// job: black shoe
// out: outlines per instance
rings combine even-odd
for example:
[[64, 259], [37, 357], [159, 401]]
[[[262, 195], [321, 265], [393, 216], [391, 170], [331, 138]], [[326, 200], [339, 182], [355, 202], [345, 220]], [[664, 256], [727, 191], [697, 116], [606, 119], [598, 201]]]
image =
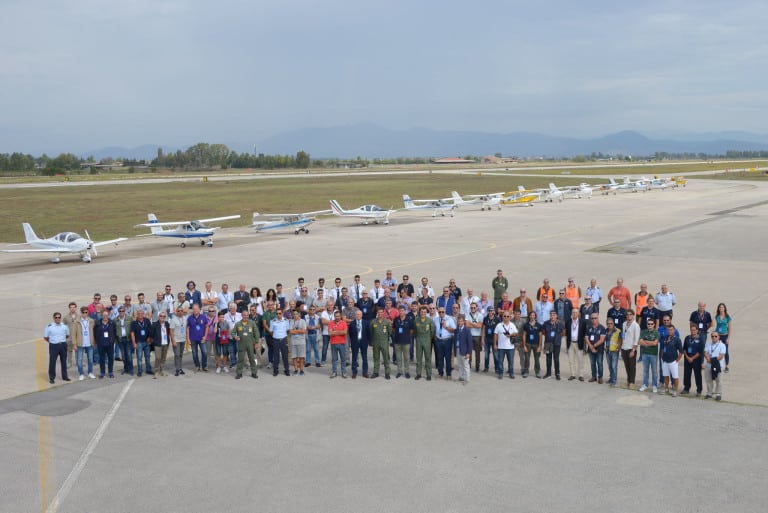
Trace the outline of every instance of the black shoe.
[[514, 374], [510, 374], [509, 377], [511, 379], [515, 379], [515, 375]]
[[179, 374], [179, 370], [176, 370], [174, 374], [174, 376], [178, 377], [180, 373]]
[[317, 367], [321, 367], [323, 366], [319, 363], [316, 363], [315, 366]]
[[386, 380], [390, 380], [391, 378], [392, 377], [388, 374], [386, 374], [385, 377]]
[[416, 380], [420, 380], [421, 379], [421, 375], [419, 375], [417, 374], [414, 379]]
[[402, 374], [398, 372], [396, 375], [396, 378], [400, 378], [402, 375]]
[[55, 379], [49, 378], [49, 383], [51, 384], [55, 384]]
[[258, 379], [258, 375], [256, 374], [251, 374], [251, 377], [254, 379]]
[[485, 373], [489, 372], [489, 370], [490, 369], [486, 368], [481, 371]]
[[556, 375], [556, 380], [559, 380], [557, 381], [561, 380], [561, 376], [560, 375]]
[[412, 378], [411, 377], [410, 374], [406, 372], [405, 374], [405, 378], [408, 379]]
[[291, 375], [289, 371], [286, 370], [284, 373], [286, 376], [290, 376]]
[[122, 361], [122, 358], [120, 357], [116, 357], [115, 356], [114, 361]]
[[242, 374], [236, 374], [235, 379], [240, 379], [242, 378]]
[[182, 375], [183, 375], [186, 373], [182, 370], [184, 369], [180, 370], [179, 369], [179, 374]]
[[431, 381], [432, 379], [432, 377], [431, 376], [427, 376], [426, 379], [427, 381]]
[[503, 378], [503, 375], [501, 374], [497, 374], [497, 378], [500, 380], [504, 379]]
[[[149, 375], [153, 375], [155, 374], [154, 371], [150, 370], [149, 370], [145, 373]], [[207, 370], [206, 371], [207, 373]]]
[[379, 376], [379, 374], [378, 373], [374, 373], [371, 375], [371, 379], [378, 378]]
[[[543, 376], [543, 379], [549, 379], [551, 378], [551, 374], [549, 373], [548, 373]], [[539, 377], [541, 376], [536, 376]]]
[[142, 376], [142, 372], [140, 370], [137, 374], [137, 377], [141, 377]]
[[273, 372], [273, 377], [277, 377], [279, 373], [277, 372]]
[[680, 395], [687, 395], [689, 394], [689, 390], [685, 389], [680, 392]]
[[62, 378], [63, 381], [67, 381], [67, 382], [71, 381], [71, 379], [67, 377]]
[[579, 377], [578, 380], [584, 382], [584, 378], [583, 377]]

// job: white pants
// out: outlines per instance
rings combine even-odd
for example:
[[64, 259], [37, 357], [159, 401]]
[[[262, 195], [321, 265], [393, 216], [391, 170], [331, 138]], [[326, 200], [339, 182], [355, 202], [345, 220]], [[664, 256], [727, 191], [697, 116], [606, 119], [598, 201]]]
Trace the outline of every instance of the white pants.
[[677, 360], [675, 361], [670, 363], [666, 362], [662, 362], [662, 375], [665, 377], [670, 377], [675, 380], [678, 379], [678, 372], [679, 368]]
[[582, 369], [586, 366], [584, 362], [585, 357], [585, 353], [579, 349], [577, 343], [572, 343], [570, 347], [567, 350], [569, 365], [570, 375], [572, 376], [583, 377], [583, 373]]

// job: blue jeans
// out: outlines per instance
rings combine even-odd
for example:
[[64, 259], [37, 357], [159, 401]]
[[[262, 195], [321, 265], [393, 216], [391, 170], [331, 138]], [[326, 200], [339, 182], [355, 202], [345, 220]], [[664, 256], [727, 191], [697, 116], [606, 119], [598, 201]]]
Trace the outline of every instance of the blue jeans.
[[619, 351], [612, 352], [608, 351], [607, 354], [608, 365], [610, 374], [609, 380], [609, 384], [617, 385], [618, 366], [619, 356]]
[[643, 354], [641, 357], [643, 365], [643, 385], [647, 387], [649, 383], [649, 372], [652, 376], [652, 383], [653, 387], [658, 387], [658, 375], [656, 371], [657, 361], [657, 355]]
[[319, 345], [316, 332], [312, 332], [307, 334], [306, 350], [306, 364], [312, 364], [312, 355], [314, 352], [314, 363], [319, 365], [320, 361]]
[[118, 342], [118, 344], [121, 348], [122, 354], [123, 368], [123, 372], [127, 374], [133, 375], [134, 370], [133, 365], [133, 356], [134, 352], [132, 344], [129, 339], [125, 338]]
[[330, 342], [330, 336], [328, 335], [322, 335], [322, 358], [321, 360], [324, 364], [327, 360], [327, 355]]
[[332, 358], [332, 373], [337, 375], [337, 368], [340, 359], [341, 367], [341, 373], [344, 374], [346, 373], [346, 344], [331, 344]]
[[[202, 341], [191, 341], [192, 354], [193, 358], [193, 362], [195, 367], [205, 369], [207, 368], [207, 346], [206, 342]], [[202, 354], [201, 358], [198, 354], [199, 350]]]
[[493, 343], [492, 336], [490, 340], [486, 339], [485, 344], [484, 370], [489, 370], [490, 357], [493, 353], [494, 368], [497, 374], [498, 372], [498, 352], [493, 350]]
[[510, 349], [498, 349], [498, 360], [496, 366], [496, 371], [497, 375], [502, 376], [504, 372], [504, 361], [506, 357], [508, 364], [508, 376], [514, 376], [514, 358], [515, 352], [514, 347]]
[[87, 366], [89, 375], [93, 372], [93, 346], [85, 347], [81, 346], [77, 348], [77, 355], [76, 359], [77, 367], [79, 375], [83, 375], [84, 373], [82, 358], [84, 353], [86, 353], [88, 366]]
[[151, 363], [150, 364], [151, 349], [150, 344], [145, 342], [138, 342], [137, 345], [137, 369], [138, 373], [143, 373], [142, 360], [142, 355], [146, 365], [146, 372], [151, 374], [152, 370]]
[[234, 367], [237, 362], [237, 343], [235, 339], [230, 338], [228, 346], [229, 354], [230, 368]]
[[119, 343], [117, 343], [116, 345], [115, 343], [114, 354], [114, 359], [121, 358], [121, 348]]
[[591, 371], [592, 378], [598, 379], [596, 378], [602, 379], [603, 375], [603, 352], [602, 347], [595, 352], [589, 351], [588, 353], [590, 361]]
[[446, 376], [451, 376], [452, 368], [451, 364], [452, 352], [452, 339], [440, 340], [442, 339], [436, 339], [435, 345], [437, 358], [436, 365], [439, 375], [441, 376], [445, 373]]

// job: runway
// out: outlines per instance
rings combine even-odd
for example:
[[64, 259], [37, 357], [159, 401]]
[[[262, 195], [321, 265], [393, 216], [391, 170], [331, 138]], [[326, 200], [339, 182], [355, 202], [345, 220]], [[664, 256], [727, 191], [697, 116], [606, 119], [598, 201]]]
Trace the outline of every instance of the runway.
[[[212, 248], [191, 245], [183, 250], [168, 240], [144, 238], [101, 249], [91, 265], [65, 258], [56, 266], [40, 255], [2, 255], [1, 273], [8, 302], [1, 324], [0, 355], [6, 364], [0, 384], [1, 482], [15, 484], [0, 493], [0, 511], [62, 511], [213, 511], [489, 511], [512, 508], [530, 511], [673, 511], [762, 511], [768, 474], [765, 443], [768, 399], [768, 380], [759, 354], [767, 325], [764, 314], [768, 211], [768, 184], [695, 179], [684, 189], [621, 194], [488, 212], [461, 208], [454, 218], [393, 214], [390, 225], [361, 226], [356, 220], [331, 218], [313, 224], [310, 235], [256, 235], [249, 228], [223, 229]], [[156, 379], [88, 380], [49, 388], [38, 362], [39, 339], [54, 310], [65, 311], [69, 300], [86, 305], [95, 292], [153, 296], [167, 282], [178, 293], [186, 282], [258, 286], [264, 291], [279, 281], [291, 290], [300, 274], [312, 288], [319, 276], [349, 284], [356, 273], [367, 286], [391, 268], [398, 279], [406, 272], [414, 282], [425, 275], [436, 288], [455, 278], [459, 287], [487, 291], [498, 267], [509, 277], [511, 298], [524, 286], [531, 296], [546, 276], [558, 288], [572, 275], [584, 290], [594, 276], [606, 295], [620, 275], [634, 294], [644, 281], [654, 294], [663, 282], [677, 295], [674, 323], [687, 334], [687, 317], [701, 299], [710, 311], [722, 300], [734, 319], [731, 372], [723, 377], [723, 402], [645, 394], [575, 381], [502, 380], [474, 371], [468, 387], [445, 381], [328, 380], [329, 367], [311, 369], [305, 377], [271, 377], [263, 368], [258, 381], [208, 373]]]

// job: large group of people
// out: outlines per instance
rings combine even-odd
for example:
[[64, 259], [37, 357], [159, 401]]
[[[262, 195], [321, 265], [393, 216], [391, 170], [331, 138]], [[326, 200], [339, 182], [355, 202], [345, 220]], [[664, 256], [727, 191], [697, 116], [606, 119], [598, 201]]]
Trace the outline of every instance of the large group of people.
[[[43, 335], [49, 346], [49, 381], [54, 384], [59, 361], [62, 380], [69, 381], [68, 371], [76, 366], [79, 380], [96, 379], [95, 365], [100, 379], [115, 377], [115, 361], [122, 362], [121, 374], [163, 376], [172, 371], [176, 377], [185, 374], [183, 356], [191, 351], [194, 372], [234, 373], [239, 380], [246, 368], [254, 379], [264, 362], [273, 375], [302, 376], [311, 367], [325, 367], [331, 350], [330, 378], [379, 378], [400, 378], [430, 381], [435, 378], [455, 380], [467, 386], [473, 372], [515, 379], [515, 353], [519, 358], [518, 376], [562, 380], [560, 356], [562, 346], [567, 356], [567, 379], [618, 386], [619, 359], [623, 362], [626, 378], [625, 388], [635, 388], [637, 363], [643, 363], [641, 391], [689, 394], [701, 395], [706, 383], [706, 398], [722, 399], [721, 374], [729, 372], [732, 320], [724, 303], [719, 304], [713, 316], [701, 301], [686, 323], [674, 311], [678, 300], [665, 283], [655, 295], [644, 282], [633, 295], [620, 277], [606, 295], [594, 279], [582, 290], [572, 277], [557, 291], [546, 278], [531, 296], [524, 287], [515, 298], [501, 269], [491, 281], [489, 292], [462, 291], [453, 278], [436, 292], [426, 276], [413, 284], [406, 273], [399, 282], [389, 271], [367, 287], [357, 274], [347, 286], [337, 277], [331, 286], [321, 277], [312, 289], [301, 276], [289, 291], [279, 283], [266, 291], [241, 284], [233, 293], [225, 283], [217, 292], [209, 280], [200, 291], [192, 280], [183, 292], [174, 293], [168, 284], [149, 303], [141, 292], [134, 303], [127, 293], [122, 304], [114, 293], [106, 304], [98, 292], [87, 306], [70, 302], [66, 313], [55, 312]], [[679, 362], [683, 360], [683, 386], [679, 388]], [[173, 369], [165, 363], [170, 350], [173, 355]]]

